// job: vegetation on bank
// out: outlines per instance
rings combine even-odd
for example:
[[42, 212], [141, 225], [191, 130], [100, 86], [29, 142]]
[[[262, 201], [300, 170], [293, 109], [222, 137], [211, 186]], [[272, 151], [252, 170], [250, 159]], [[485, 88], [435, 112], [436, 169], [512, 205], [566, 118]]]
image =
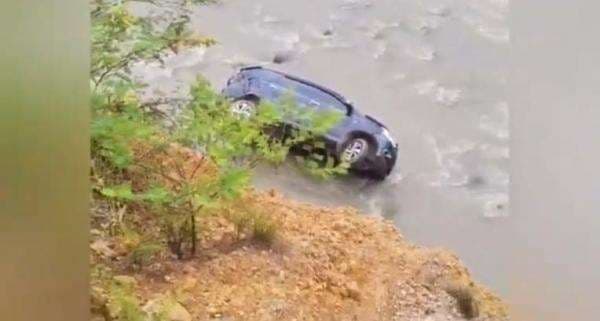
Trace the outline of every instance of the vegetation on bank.
[[[188, 29], [189, 18], [185, 9], [191, 1], [183, 0], [179, 4], [182, 13], [165, 26], [158, 26], [148, 19], [132, 15], [126, 8], [129, 1], [93, 0], [91, 9], [92, 29], [92, 49], [90, 82], [92, 95], [91, 154], [91, 177], [93, 193], [93, 227], [103, 236], [120, 239], [131, 268], [140, 269], [149, 264], [157, 257], [170, 254], [179, 259], [196, 256], [204, 218], [217, 215], [229, 220], [235, 227], [238, 238], [248, 235], [260, 242], [271, 244], [276, 237], [278, 227], [268, 214], [240, 203], [240, 198], [248, 192], [253, 168], [261, 161], [279, 165], [286, 159], [291, 147], [309, 141], [328, 130], [341, 116], [334, 113], [318, 113], [295, 108], [289, 98], [277, 105], [261, 104], [257, 113], [249, 118], [234, 117], [230, 112], [228, 101], [214, 92], [207, 81], [201, 78], [191, 86], [189, 98], [174, 129], [163, 127], [163, 115], [154, 107], [160, 102], [142, 101], [138, 92], [144, 85], [132, 80], [129, 67], [140, 61], [161, 61], [161, 57], [188, 47], [214, 45], [216, 40], [196, 35]], [[141, 320], [143, 314], [131, 292], [130, 285], [112, 281], [105, 273], [94, 274], [94, 282], [109, 290], [118, 320]], [[326, 177], [345, 172], [345, 167], [319, 164], [317, 159], [301, 159], [302, 166], [315, 176]], [[272, 130], [285, 116], [304, 120], [306, 128], [282, 135], [280, 131]], [[100, 270], [107, 267], [95, 266]]]
[[[127, 1], [97, 0], [92, 11], [92, 66], [91, 71], [92, 93], [92, 176], [95, 195], [109, 202], [115, 211], [128, 205], [140, 206], [155, 214], [170, 250], [180, 258], [184, 257], [183, 247], [189, 247], [191, 256], [195, 254], [198, 217], [229, 205], [248, 188], [253, 166], [262, 161], [279, 164], [285, 160], [291, 147], [325, 133], [338, 119], [339, 115], [332, 113], [319, 113], [295, 108], [289, 100], [278, 105], [261, 104], [257, 115], [242, 119], [231, 114], [228, 101], [214, 92], [207, 81], [200, 78], [191, 88], [189, 101], [185, 107], [175, 129], [170, 131], [161, 126], [161, 115], [151, 108], [152, 102], [142, 103], [136, 91], [144, 85], [131, 80], [128, 68], [137, 61], [153, 59], [160, 60], [161, 55], [175, 47], [208, 46], [214, 44], [214, 39], [197, 37], [187, 29], [187, 18], [177, 19], [161, 30], [143, 18], [132, 16], [124, 7]], [[195, 182], [188, 177], [167, 176], [160, 164], [152, 164], [154, 160], [174, 145], [198, 149], [207, 162], [215, 166], [213, 173]], [[268, 134], [265, 129], [275, 128], [283, 117], [304, 118], [308, 129], [296, 130], [293, 135], [283, 137], [276, 133]], [[341, 167], [318, 167], [313, 159], [304, 163], [314, 172], [325, 176], [344, 171]], [[255, 218], [249, 221], [262, 226], [254, 228], [262, 235], [272, 230], [264, 220]], [[124, 221], [111, 231], [135, 233]], [[141, 170], [147, 176], [134, 183], [132, 176]], [[143, 147], [144, 155], [136, 155], [136, 150]], [[180, 171], [177, 164], [172, 164]]]

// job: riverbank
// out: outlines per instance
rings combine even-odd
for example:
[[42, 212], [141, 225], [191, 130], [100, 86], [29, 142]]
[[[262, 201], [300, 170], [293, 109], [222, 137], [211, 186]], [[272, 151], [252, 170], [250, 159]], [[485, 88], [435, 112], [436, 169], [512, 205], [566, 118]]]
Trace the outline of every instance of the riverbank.
[[[108, 236], [105, 208], [98, 199], [92, 210], [93, 224], [92, 265], [103, 270], [92, 281], [93, 310], [98, 320], [123, 320], [123, 296], [115, 296], [114, 286], [127, 285], [131, 302], [140, 307], [141, 318], [151, 318], [157, 306], [166, 320], [371, 320], [461, 320], [472, 318], [479, 320], [507, 320], [507, 309], [499, 298], [471, 279], [468, 271], [456, 256], [445, 250], [419, 247], [404, 239], [391, 222], [358, 214], [356, 209], [319, 207], [287, 199], [275, 191], [263, 193], [250, 190], [234, 206], [259, 209], [277, 227], [273, 237], [265, 240], [255, 238], [235, 226], [229, 212], [200, 218], [197, 254], [180, 260], [163, 251], [133, 265], [129, 249], [135, 237]], [[209, 175], [211, 169], [197, 165], [204, 161], [200, 155], [188, 149], [176, 147], [161, 162], [178, 162], [183, 169], [196, 170], [203, 175]], [[127, 215], [137, 217], [137, 229], [153, 230], [152, 221], [143, 219], [147, 214], [143, 208], [129, 207]]]

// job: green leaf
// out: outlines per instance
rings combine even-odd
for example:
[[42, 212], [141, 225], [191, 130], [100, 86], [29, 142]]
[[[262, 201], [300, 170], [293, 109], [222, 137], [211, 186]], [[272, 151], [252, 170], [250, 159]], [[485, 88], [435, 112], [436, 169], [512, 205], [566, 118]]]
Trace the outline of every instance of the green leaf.
[[135, 200], [135, 196], [131, 189], [130, 184], [124, 184], [110, 187], [105, 187], [99, 192], [106, 197], [109, 198], [125, 201], [131, 201]]
[[164, 187], [160, 186], [154, 186], [144, 193], [139, 196], [141, 200], [146, 201], [153, 204], [159, 205], [168, 203], [172, 201], [172, 197], [171, 192]]
[[219, 182], [219, 186], [220, 194], [227, 199], [230, 199], [239, 196], [243, 190], [247, 187], [250, 181], [250, 173], [248, 170], [241, 168], [233, 168], [235, 169], [230, 169], [221, 174]]

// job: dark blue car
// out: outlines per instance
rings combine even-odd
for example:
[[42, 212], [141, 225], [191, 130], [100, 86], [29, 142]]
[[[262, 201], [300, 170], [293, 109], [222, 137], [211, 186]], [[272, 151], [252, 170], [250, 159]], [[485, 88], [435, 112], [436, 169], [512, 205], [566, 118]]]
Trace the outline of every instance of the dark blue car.
[[294, 97], [299, 107], [311, 106], [315, 108], [337, 109], [343, 112], [346, 116], [323, 137], [327, 153], [333, 157], [338, 162], [347, 162], [353, 171], [366, 174], [377, 179], [383, 179], [390, 173], [395, 164], [397, 156], [397, 145], [384, 125], [370, 116], [361, 113], [341, 95], [331, 90], [310, 82], [284, 73], [257, 66], [243, 68], [228, 80], [227, 84], [222, 93], [232, 101], [231, 108], [234, 113], [247, 116], [252, 114], [261, 100], [274, 102], [291, 93]]

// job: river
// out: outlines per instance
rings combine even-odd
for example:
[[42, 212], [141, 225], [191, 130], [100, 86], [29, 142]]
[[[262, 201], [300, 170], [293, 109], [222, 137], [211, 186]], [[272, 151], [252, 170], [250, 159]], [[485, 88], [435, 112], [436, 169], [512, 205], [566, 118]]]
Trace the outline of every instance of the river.
[[510, 285], [505, 262], [511, 258], [506, 242], [510, 237], [507, 226], [511, 218], [508, 194], [509, 184], [509, 108], [505, 94], [510, 44], [507, 22], [508, 0], [372, 0], [315, 0], [293, 1], [269, 0], [226, 0], [193, 9], [190, 22], [194, 30], [217, 40], [218, 44], [208, 49], [188, 50], [165, 60], [165, 66], [152, 65], [138, 66], [137, 71], [156, 93], [185, 92], [198, 73], [204, 75], [219, 89], [236, 69], [243, 65], [260, 64], [306, 78], [342, 93], [362, 111], [384, 121], [399, 144], [399, 157], [396, 167], [386, 181], [377, 184], [353, 177], [324, 182], [316, 181], [286, 166], [277, 169], [266, 167], [258, 169], [255, 182], [259, 188], [277, 188], [292, 198], [328, 205], [353, 205], [367, 213], [391, 219], [408, 239], [422, 245], [444, 247], [456, 252], [478, 279], [501, 294], [507, 294]]

